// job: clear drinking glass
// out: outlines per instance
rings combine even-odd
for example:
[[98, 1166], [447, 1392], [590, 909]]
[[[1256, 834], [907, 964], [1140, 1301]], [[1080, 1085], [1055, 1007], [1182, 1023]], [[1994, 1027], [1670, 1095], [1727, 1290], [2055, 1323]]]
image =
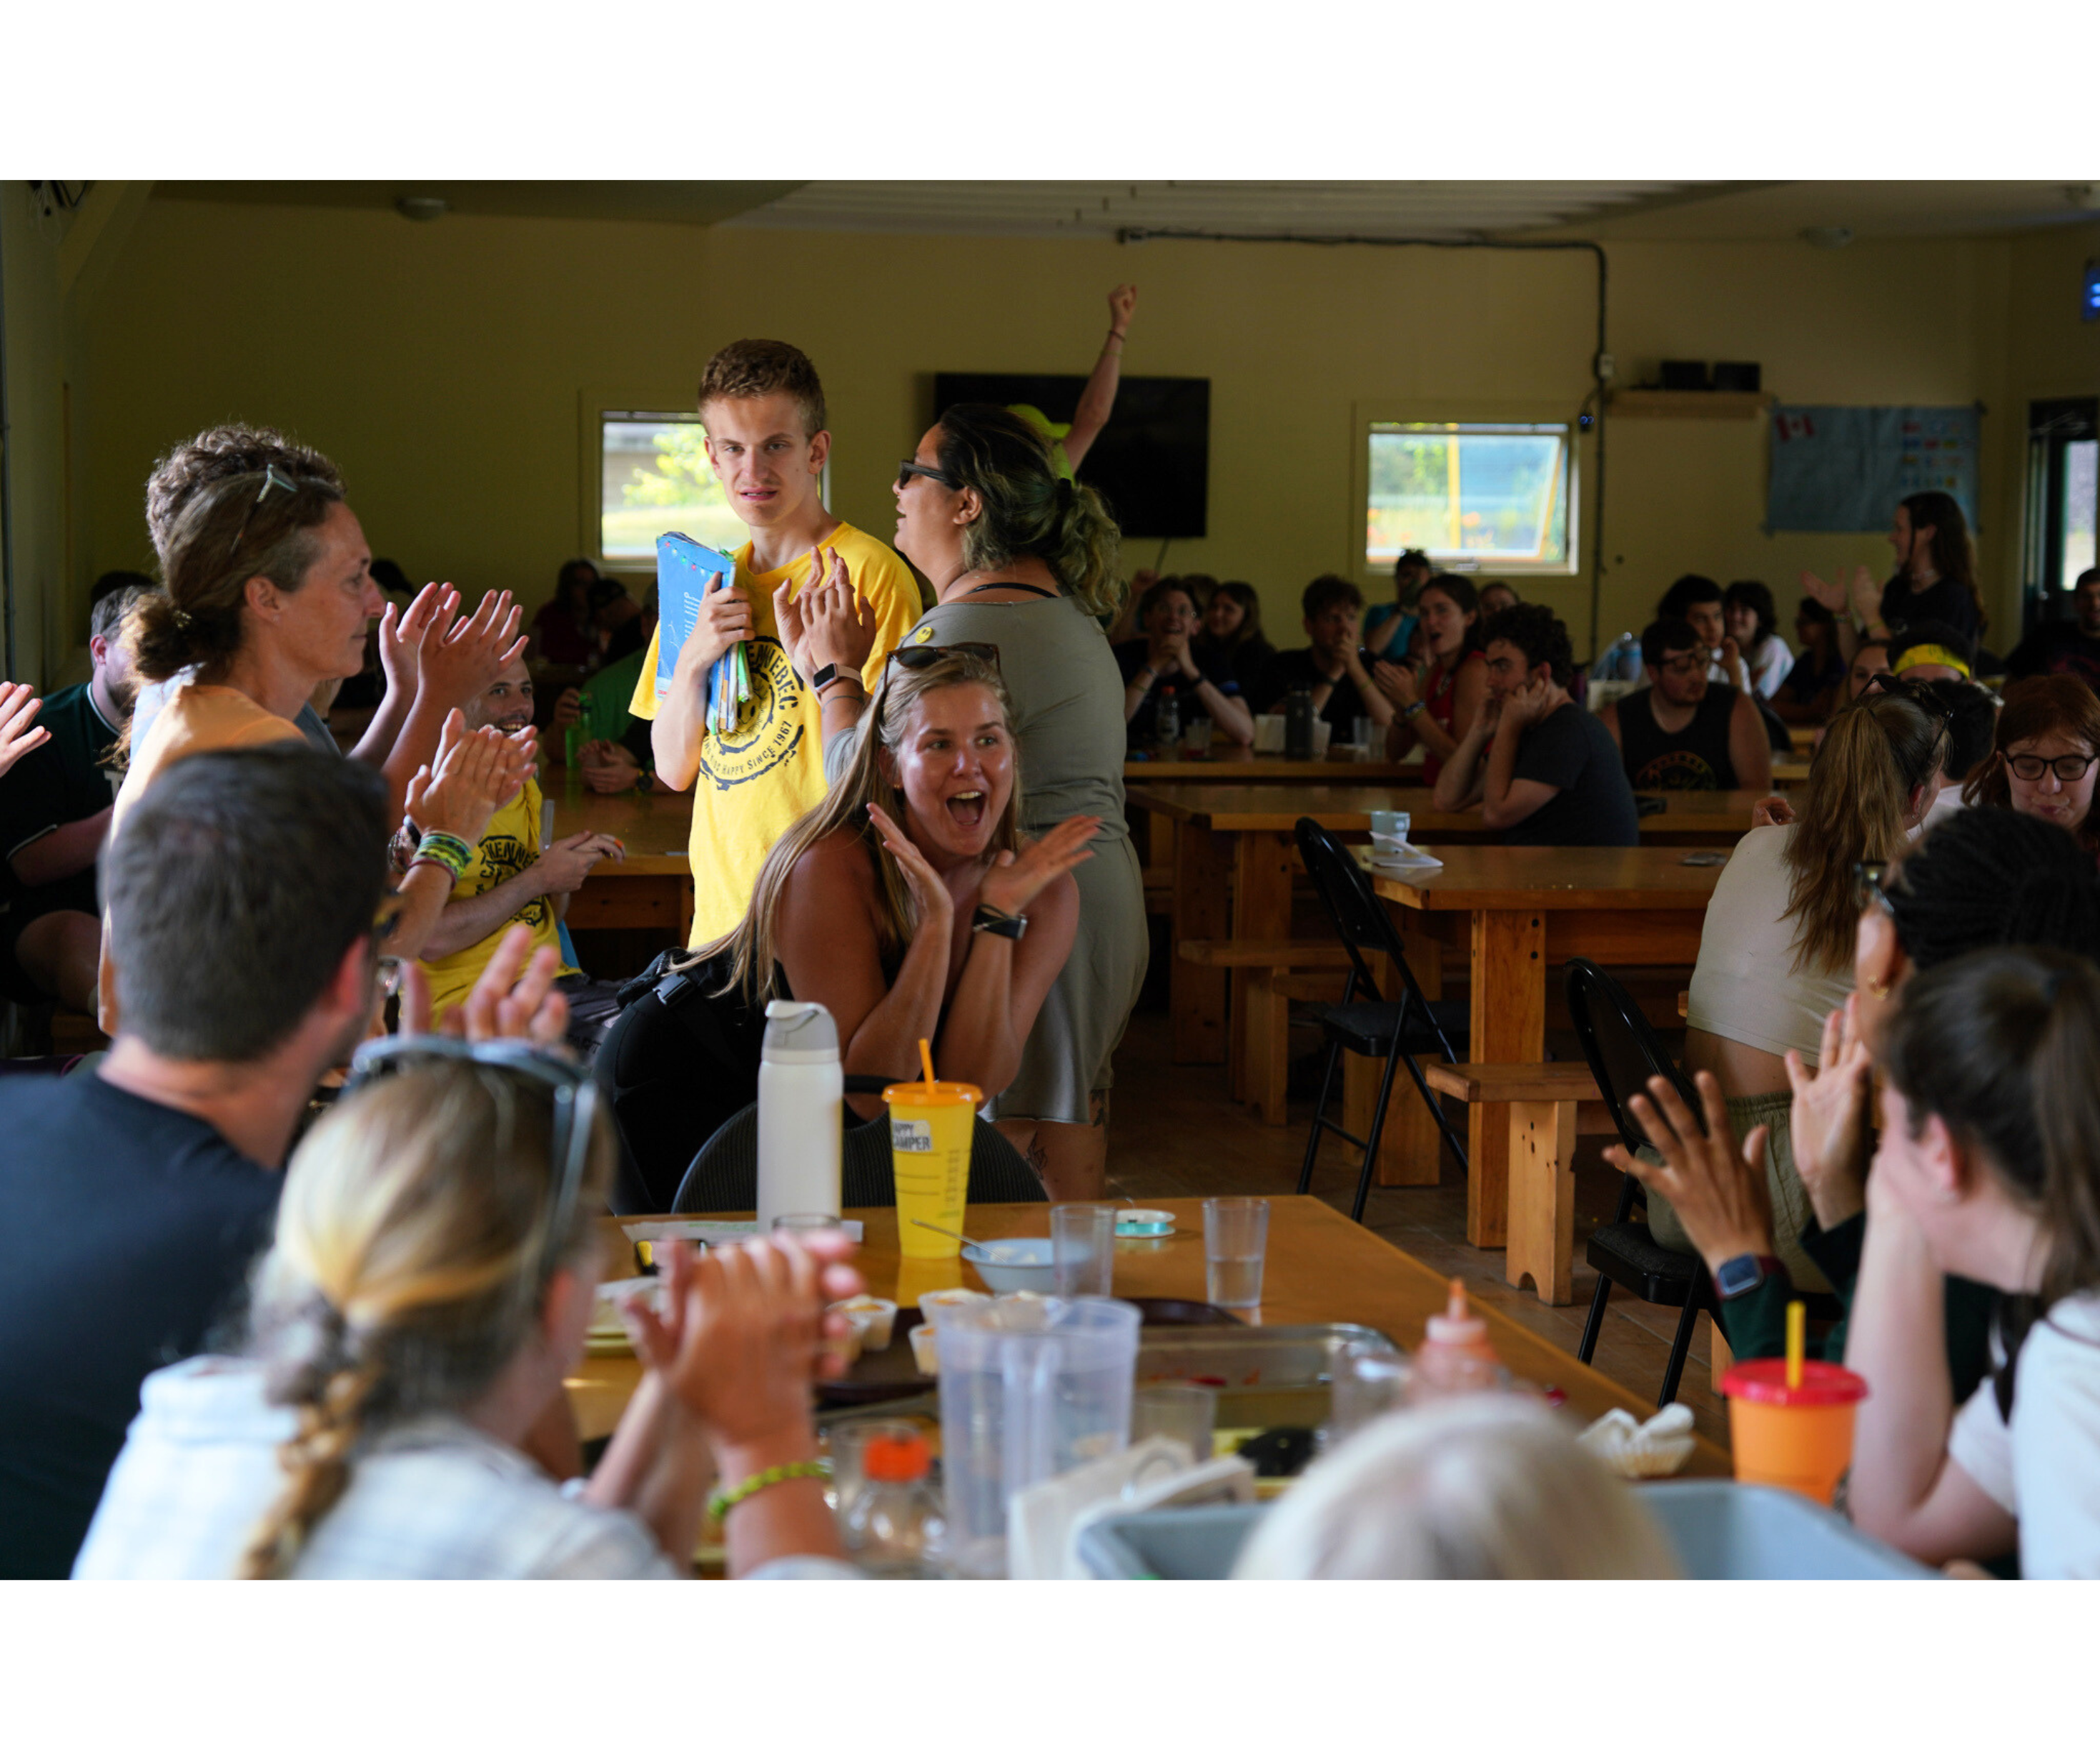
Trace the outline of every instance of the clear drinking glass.
[[832, 1464], [832, 1501], [836, 1513], [842, 1519], [862, 1485], [862, 1460], [867, 1442], [877, 1437], [902, 1442], [924, 1434], [920, 1427], [910, 1421], [876, 1419], [845, 1419], [827, 1425], [825, 1435], [827, 1452]]
[[1067, 1299], [1081, 1296], [1111, 1296], [1114, 1245], [1115, 1205], [1084, 1203], [1054, 1206], [1051, 1213], [1056, 1294]]
[[1155, 1437], [1179, 1440], [1189, 1446], [1193, 1461], [1199, 1463], [1210, 1459], [1213, 1452], [1217, 1401], [1215, 1389], [1193, 1384], [1166, 1384], [1138, 1387], [1133, 1393], [1129, 1440], [1133, 1445]]
[[1201, 758], [1207, 755], [1212, 741], [1214, 729], [1212, 720], [1205, 717], [1198, 717], [1185, 722], [1182, 734], [1182, 750], [1185, 756]]
[[798, 1212], [778, 1215], [770, 1219], [769, 1226], [770, 1230], [797, 1233], [839, 1229], [841, 1220], [835, 1215], [818, 1212]]
[[1337, 1350], [1330, 1365], [1330, 1415], [1321, 1436], [1322, 1448], [1332, 1448], [1387, 1413], [1401, 1409], [1406, 1399], [1410, 1372], [1406, 1356], [1396, 1348], [1383, 1344], [1351, 1343]]
[[1352, 718], [1352, 743], [1359, 749], [1361, 759], [1367, 760], [1375, 755], [1374, 743], [1378, 738], [1378, 730], [1374, 722], [1368, 715]]
[[1212, 1305], [1229, 1308], [1257, 1308], [1260, 1301], [1269, 1207], [1268, 1199], [1251, 1198], [1218, 1198], [1203, 1201], [1207, 1299]]

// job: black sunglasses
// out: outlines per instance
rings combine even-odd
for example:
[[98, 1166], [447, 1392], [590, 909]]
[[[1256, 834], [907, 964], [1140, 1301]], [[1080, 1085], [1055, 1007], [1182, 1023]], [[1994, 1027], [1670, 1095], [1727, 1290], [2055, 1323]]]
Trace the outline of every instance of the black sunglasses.
[[367, 1083], [430, 1063], [470, 1064], [523, 1079], [551, 1094], [554, 1110], [549, 1152], [558, 1185], [535, 1287], [542, 1287], [557, 1267], [588, 1162], [598, 1098], [597, 1086], [587, 1071], [523, 1041], [474, 1043], [443, 1035], [398, 1035], [368, 1041], [355, 1054], [344, 1092], [346, 1097]]
[[999, 650], [996, 645], [974, 642], [951, 644], [944, 646], [929, 645], [899, 648], [893, 650], [889, 658], [911, 671], [929, 669], [943, 658], [952, 654], [969, 656], [988, 663], [1003, 676]]
[[911, 459], [901, 461], [899, 472], [895, 482], [895, 488], [900, 491], [907, 486], [910, 478], [914, 476], [922, 476], [938, 482], [952, 491], [959, 491], [964, 486], [960, 479], [940, 469], [919, 464]]

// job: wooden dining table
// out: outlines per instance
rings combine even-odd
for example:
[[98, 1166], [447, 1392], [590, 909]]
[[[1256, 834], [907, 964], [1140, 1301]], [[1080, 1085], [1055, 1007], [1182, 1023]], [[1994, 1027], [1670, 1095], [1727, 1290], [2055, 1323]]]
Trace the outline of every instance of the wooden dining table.
[[[1410, 1351], [1420, 1344], [1427, 1318], [1445, 1308], [1450, 1280], [1312, 1196], [1271, 1196], [1261, 1307], [1248, 1320], [1264, 1325], [1352, 1323], [1372, 1327]], [[1651, 1403], [1492, 1309], [1480, 1307], [1492, 1345], [1514, 1376], [1564, 1395], [1568, 1410], [1586, 1422], [1618, 1407], [1644, 1419], [1656, 1410]], [[1118, 1296], [1206, 1299], [1202, 1199], [1146, 1200], [1175, 1214], [1177, 1231], [1168, 1238], [1117, 1240], [1112, 1287]], [[894, 1208], [847, 1211], [863, 1225], [864, 1237], [854, 1263], [872, 1292], [907, 1306], [933, 1289], [983, 1284], [962, 1261], [902, 1259]], [[610, 1434], [641, 1375], [635, 1358], [620, 1355], [588, 1357], [566, 1382], [571, 1406], [586, 1441]], [[1047, 1205], [971, 1205], [964, 1231], [979, 1239], [1048, 1234]], [[626, 1217], [601, 1224], [611, 1253], [608, 1277], [628, 1274], [634, 1261], [620, 1225], [644, 1219]], [[1702, 1438], [1686, 1472], [1694, 1476], [1726, 1476], [1732, 1470], [1728, 1453]]]
[[587, 831], [611, 834], [625, 845], [625, 860], [600, 861], [570, 900], [565, 920], [571, 929], [660, 929], [682, 945], [688, 939], [693, 910], [693, 889], [689, 854], [692, 802], [690, 794], [597, 794], [585, 788], [580, 770], [546, 765], [539, 778], [545, 805], [552, 808], [552, 841]]
[[[1501, 844], [1476, 809], [1439, 812], [1427, 789], [1357, 783], [1310, 785], [1289, 789], [1233, 784], [1147, 782], [1127, 786], [1130, 806], [1171, 822], [1176, 831], [1169, 904], [1171, 948], [1189, 941], [1282, 942], [1291, 939], [1291, 882], [1302, 869], [1294, 840], [1297, 819], [1308, 816], [1337, 835], [1367, 834], [1374, 811], [1404, 811], [1413, 816], [1410, 838], [1418, 844]], [[1184, 961], [1176, 956], [1169, 979], [1173, 1060], [1179, 1064], [1245, 1063], [1243, 1024], [1248, 1019], [1249, 974]], [[1731, 847], [1749, 828], [1758, 794], [1740, 790], [1671, 792], [1661, 795], [1665, 807], [1639, 821], [1643, 847]]]
[[[1467, 948], [1471, 971], [1469, 1063], [1538, 1063], [1543, 1058], [1547, 991], [1567, 958], [1581, 954], [1603, 966], [1691, 965], [1696, 961], [1706, 910], [1722, 868], [1687, 865], [1688, 851], [1677, 847], [1578, 848], [1449, 844], [1432, 849], [1444, 866], [1415, 874], [1373, 869], [1374, 890], [1418, 932]], [[1507, 1244], [1509, 1106], [1476, 1102], [1468, 1107], [1467, 1239], [1476, 1247]]]

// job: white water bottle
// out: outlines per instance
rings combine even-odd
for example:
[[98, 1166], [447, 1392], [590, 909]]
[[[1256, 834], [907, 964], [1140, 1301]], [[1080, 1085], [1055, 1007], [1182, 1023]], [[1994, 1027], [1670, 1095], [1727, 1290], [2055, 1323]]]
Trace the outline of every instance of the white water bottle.
[[757, 1220], [765, 1227], [777, 1216], [810, 1213], [839, 1215], [841, 1202], [841, 1141], [843, 1076], [836, 1024], [827, 1010], [817, 1003], [774, 1000], [768, 1004], [758, 1085]]

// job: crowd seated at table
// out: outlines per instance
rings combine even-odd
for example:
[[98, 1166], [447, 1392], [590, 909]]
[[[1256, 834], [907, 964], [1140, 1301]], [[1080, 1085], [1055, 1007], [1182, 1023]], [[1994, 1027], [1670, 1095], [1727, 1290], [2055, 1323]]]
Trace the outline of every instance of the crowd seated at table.
[[[1663, 1082], [1632, 1104], [1655, 1150], [1612, 1161], [1643, 1182], [1654, 1239], [1704, 1259], [1738, 1355], [1780, 1354], [1789, 1298], [1822, 1298], [1812, 1352], [1867, 1377], [1849, 1500], [1857, 1525], [1925, 1560], [2005, 1560], [2027, 1576], [2100, 1573], [2100, 570], [2079, 578], [2076, 626], [2040, 629], [2012, 653], [2001, 705], [1965, 522], [1946, 495], [1911, 495], [1895, 510], [1893, 579], [1805, 580], [1793, 654], [1763, 583], [1685, 573], [1661, 596], [1631, 693], [1586, 706], [1568, 628], [1552, 608], [1403, 552], [1388, 604], [1325, 572], [1299, 594], [1305, 646], [1274, 649], [1253, 586], [1192, 572], [1123, 582], [1114, 512], [1074, 472], [1110, 411], [1136, 292], [1122, 287], [1077, 420], [968, 403], [945, 409], [897, 472], [895, 548], [828, 512], [829, 417], [814, 363], [788, 342], [746, 338], [707, 362], [698, 403], [715, 470], [749, 539], [674, 656], [655, 616], [587, 557], [565, 561], [527, 640], [509, 592], [385, 595], [334, 462], [272, 429], [223, 425], [174, 447], [148, 484], [157, 579], [119, 580], [92, 609], [90, 680], [51, 698], [0, 684], [0, 990], [99, 1014], [110, 1048], [67, 1074], [0, 1067], [0, 1576], [650, 1577], [685, 1573], [711, 1503], [734, 1574], [820, 1574], [840, 1552], [810, 1408], [861, 1280], [847, 1239], [823, 1230], [662, 1261], [657, 1304], [626, 1306], [640, 1385], [588, 1475], [566, 1390], [590, 1327], [615, 1192], [667, 1198], [715, 1130], [754, 1101], [767, 1004], [821, 1002], [852, 1076], [912, 1076], [924, 1042], [944, 1079], [969, 1083], [1053, 1200], [1104, 1194], [1113, 1061], [1150, 957], [1143, 878], [1123, 816], [1125, 748], [1154, 739], [1164, 697], [1244, 745], [1259, 715], [1311, 712], [1393, 759], [1420, 752], [1434, 803], [1524, 849], [1637, 845], [1644, 791], [1767, 790], [1789, 728], [1822, 729], [1802, 790], [1764, 799], [1717, 878], [1690, 983], [1684, 1053], [1701, 1108]], [[1508, 1395], [1427, 1406], [1376, 1422], [1316, 1463], [1256, 1529], [1242, 1577], [1667, 1576], [1675, 1562], [1643, 1507], [1537, 1402]], [[692, 938], [648, 967], [585, 977], [562, 931], [565, 906], [623, 847], [589, 825], [551, 842], [535, 721], [546, 686], [585, 794], [691, 794]], [[339, 682], [362, 678], [370, 719], [346, 755], [322, 718]]]

